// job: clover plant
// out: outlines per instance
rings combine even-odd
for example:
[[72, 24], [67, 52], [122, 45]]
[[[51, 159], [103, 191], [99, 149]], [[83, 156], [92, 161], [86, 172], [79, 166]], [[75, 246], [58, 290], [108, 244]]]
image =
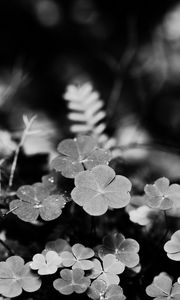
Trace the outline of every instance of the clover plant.
[[[176, 183], [170, 184], [169, 180], [164, 177], [158, 178], [153, 182], [145, 185], [143, 193], [138, 195], [132, 185], [131, 180], [122, 174], [117, 174], [110, 164], [112, 155], [110, 151], [100, 148], [93, 137], [86, 135], [81, 135], [74, 139], [66, 139], [60, 142], [57, 149], [59, 154], [52, 160], [50, 172], [43, 176], [40, 182], [35, 182], [31, 184], [20, 185], [14, 188], [13, 183], [15, 169], [12, 170], [10, 183], [1, 200], [2, 208], [0, 206], [1, 218], [5, 221], [11, 215], [27, 228], [27, 224], [38, 229], [44, 226], [52, 229], [51, 234], [43, 245], [41, 244], [37, 250], [33, 250], [31, 256], [16, 253], [15, 247], [11, 249], [11, 241], [0, 233], [0, 244], [6, 251], [0, 262], [0, 295], [2, 299], [17, 297], [25, 292], [30, 293], [40, 291], [43, 287], [43, 282], [47, 282], [57, 295], [85, 294], [85, 298], [97, 300], [125, 300], [127, 289], [124, 289], [124, 282], [136, 280], [143, 289], [143, 299], [153, 298], [157, 300], [166, 299], [180, 299], [180, 287], [179, 280], [173, 284], [172, 276], [165, 273], [162, 266], [160, 275], [150, 272], [152, 281], [143, 283], [145, 277], [156, 259], [159, 249], [153, 258], [154, 253], [149, 253], [150, 268], [147, 262], [142, 259], [144, 248], [141, 249], [142, 240], [152, 233], [149, 224], [153, 225], [160, 216], [164, 218], [163, 227], [167, 226], [168, 216], [177, 217], [177, 213], [180, 206], [180, 185]], [[177, 229], [174, 233], [168, 230], [157, 245], [164, 249], [165, 258], [180, 262], [180, 230]], [[124, 217], [128, 221], [130, 230], [126, 230], [125, 226], [114, 225], [114, 220], [122, 225]], [[64, 179], [72, 187], [70, 191], [63, 189]], [[133, 235], [134, 225], [139, 235]], [[82, 237], [78, 235], [77, 226], [82, 233]], [[109, 224], [112, 219], [111, 228], [107, 231]], [[0, 256], [2, 251], [0, 247]]]

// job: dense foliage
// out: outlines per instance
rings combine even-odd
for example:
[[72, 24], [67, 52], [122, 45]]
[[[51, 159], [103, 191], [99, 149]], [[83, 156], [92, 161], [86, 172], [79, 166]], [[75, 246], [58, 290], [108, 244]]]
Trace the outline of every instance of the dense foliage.
[[[3, 249], [0, 265], [0, 292], [3, 298], [13, 298], [22, 294], [23, 290], [27, 292], [35, 292], [43, 288], [44, 276], [51, 287], [63, 295], [70, 295], [74, 293], [83, 294], [92, 299], [108, 299], [121, 300], [126, 298], [127, 287], [135, 281], [138, 289], [144, 289], [143, 293], [145, 298], [145, 289], [148, 296], [158, 299], [165, 298], [178, 299], [180, 292], [180, 285], [178, 280], [172, 285], [172, 278], [162, 270], [160, 275], [154, 274], [153, 284], [145, 287], [143, 281], [148, 272], [155, 262], [154, 258], [150, 259], [150, 266], [143, 256], [150, 258], [150, 252], [144, 254], [145, 249], [140, 250], [146, 235], [152, 236], [150, 227], [158, 216], [162, 217], [161, 213], [165, 215], [165, 220], [180, 208], [180, 185], [175, 183], [170, 185], [169, 180], [164, 177], [157, 179], [154, 183], [145, 185], [143, 196], [134, 194], [130, 180], [124, 176], [116, 174], [112, 167], [108, 166], [111, 162], [113, 152], [99, 149], [94, 137], [82, 135], [74, 139], [68, 139], [61, 142], [58, 147], [59, 155], [51, 162], [52, 168], [57, 170], [42, 177], [42, 181], [31, 185], [21, 185], [15, 193], [10, 190], [5, 190], [0, 202], [5, 205], [1, 212], [3, 223], [12, 214], [16, 216], [12, 221], [29, 223], [33, 227], [41, 231], [41, 227], [47, 228], [44, 223], [57, 220], [51, 228], [55, 240], [47, 241], [44, 247], [39, 245], [39, 251], [30, 251], [30, 253], [24, 249], [24, 254], [20, 254], [19, 247], [14, 245], [2, 238], [0, 242]], [[159, 251], [163, 251], [163, 245], [169, 259], [179, 261], [180, 246], [179, 229], [172, 234], [170, 240], [165, 243], [167, 236], [167, 232], [158, 243]], [[129, 227], [140, 226], [135, 229], [132, 239], [132, 230], [127, 230], [122, 224], [129, 213], [129, 219], [127, 223]], [[120, 227], [116, 223], [112, 228], [113, 214], [115, 222], [121, 223], [122, 233], [116, 230]], [[68, 186], [69, 180], [69, 191], [64, 191], [63, 186]], [[104, 226], [109, 227], [108, 234], [105, 234]], [[129, 232], [128, 236], [124, 237], [124, 232]], [[121, 283], [121, 278], [124, 272], [125, 276]], [[63, 213], [68, 220], [63, 219]], [[135, 236], [135, 232], [139, 232], [139, 235]], [[65, 183], [62, 179], [67, 178]], [[146, 229], [143, 234], [143, 227]], [[133, 212], [138, 214], [133, 216]]]

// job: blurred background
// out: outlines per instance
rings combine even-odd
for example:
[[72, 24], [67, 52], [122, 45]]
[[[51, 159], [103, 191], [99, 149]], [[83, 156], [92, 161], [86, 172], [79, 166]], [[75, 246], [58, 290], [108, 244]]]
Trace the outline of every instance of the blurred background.
[[[146, 161], [146, 169], [139, 169], [145, 181], [150, 180], [149, 169], [156, 169], [155, 176], [163, 174], [169, 176], [172, 180], [179, 179], [180, 161], [179, 157], [180, 149], [180, 11], [180, 2], [171, 0], [150, 1], [112, 0], [114, 1], [94, 0], [1, 0], [0, 5], [0, 128], [0, 153], [8, 155], [13, 151], [24, 127], [22, 117], [23, 113], [29, 117], [33, 115], [38, 115], [33, 127], [41, 130], [41, 134], [27, 140], [23, 150], [28, 155], [34, 155], [41, 152], [54, 154], [58, 142], [64, 138], [72, 136], [69, 125], [67, 104], [63, 97], [68, 85], [90, 82], [103, 101], [106, 114], [106, 132], [108, 136], [116, 138], [116, 146], [124, 149], [120, 156], [126, 161], [125, 166], [135, 162], [137, 172], [137, 167]], [[144, 149], [131, 149], [131, 145], [140, 143], [149, 146]]]

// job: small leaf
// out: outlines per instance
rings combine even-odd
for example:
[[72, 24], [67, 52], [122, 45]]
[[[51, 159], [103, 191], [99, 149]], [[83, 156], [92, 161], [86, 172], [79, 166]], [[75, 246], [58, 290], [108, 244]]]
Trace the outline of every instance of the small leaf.
[[167, 275], [163, 273], [160, 273], [158, 276], [154, 277], [153, 283], [146, 288], [146, 292], [148, 296], [153, 297], [157, 297], [158, 300], [161, 297], [163, 297], [168, 300], [171, 295], [172, 282], [171, 278]]
[[65, 251], [61, 253], [62, 260], [62, 264], [66, 267], [68, 267], [72, 266], [73, 269], [78, 268], [84, 270], [88, 270], [92, 268], [93, 266], [93, 265], [92, 261], [88, 260], [90, 258], [94, 256], [94, 252], [91, 248], [87, 248], [80, 244], [75, 244], [72, 248], [72, 253]]
[[96, 278], [105, 282], [107, 286], [111, 285], [112, 284], [119, 284], [120, 278], [116, 275], [121, 273], [124, 271], [124, 267], [122, 263], [118, 261], [114, 255], [110, 254], [109, 254], [103, 257], [102, 265], [99, 260], [95, 259], [93, 261], [94, 266], [93, 267], [89, 276], [88, 277], [92, 279], [94, 279]]
[[11, 256], [4, 262], [0, 262], [0, 294], [1, 294], [6, 297], [10, 297], [11, 298], [19, 296], [22, 292], [22, 290], [24, 290], [28, 292], [32, 292], [36, 291], [40, 288], [41, 284], [39, 277], [33, 274], [29, 266], [29, 263], [25, 264], [24, 265], [24, 261], [21, 257], [17, 256]]
[[90, 279], [86, 277], [84, 277], [84, 271], [80, 269], [68, 270], [70, 269], [63, 269], [60, 273], [61, 278], [60, 279], [56, 279], [53, 283], [54, 288], [60, 292], [61, 294], [68, 295], [74, 293], [72, 292], [79, 293], [77, 294], [83, 293], [86, 291], [90, 284]]
[[106, 293], [105, 294], [105, 299], [108, 300], [125, 300], [126, 298], [123, 293], [123, 291], [121, 287], [117, 285], [110, 285], [107, 289]]
[[98, 280], [94, 280], [89, 288], [87, 292], [88, 297], [95, 300], [101, 299], [99, 298], [103, 295], [104, 295], [107, 288], [107, 285], [105, 281], [97, 279]]
[[113, 274], [121, 274], [124, 270], [125, 267], [124, 266], [120, 261], [118, 261], [116, 257], [112, 254], [108, 254], [104, 256], [103, 261], [103, 267], [105, 272]]
[[75, 139], [68, 139], [64, 140], [59, 144], [58, 148], [59, 156], [54, 159], [51, 164], [51, 167], [57, 171], [62, 173], [62, 175], [68, 178], [74, 178], [77, 174], [85, 169], [91, 170], [94, 167], [100, 164], [106, 164], [110, 159], [110, 152], [102, 149], [97, 149], [97, 145], [96, 141], [92, 137], [84, 135], [85, 136], [80, 136]]
[[45, 255], [41, 254], [37, 254], [33, 256], [33, 260], [30, 264], [31, 269], [36, 270], [38, 270], [38, 274], [40, 275], [44, 275], [53, 274], [57, 271], [58, 268], [61, 264], [62, 260], [60, 256], [54, 251], [48, 251]]
[[165, 243], [167, 244], [164, 245], [164, 249], [167, 253], [167, 256], [171, 259], [176, 261], [180, 261], [180, 230], [176, 231], [171, 237], [171, 240]]
[[131, 268], [135, 267], [139, 262], [139, 257], [137, 253], [138, 253], [139, 249], [139, 244], [133, 239], [129, 239], [131, 238], [125, 239], [125, 238], [122, 234], [118, 233], [114, 233], [108, 235], [104, 237], [103, 241], [103, 245], [99, 247], [99, 253], [100, 257], [102, 257], [108, 254], [113, 254], [123, 265], [128, 267]]
[[103, 214], [107, 211], [108, 207], [113, 208], [120, 208], [124, 207], [128, 204], [130, 200], [130, 196], [131, 184], [129, 180], [125, 177], [120, 175], [116, 175], [113, 169], [108, 166], [100, 165], [89, 171], [85, 171], [78, 174], [75, 178], [75, 187], [71, 193], [72, 198], [78, 205], [82, 206], [85, 211], [89, 214], [98, 216]]
[[180, 298], [180, 285], [177, 281], [176, 283], [174, 283], [172, 288], [171, 295], [172, 299], [177, 300], [179, 300]]
[[39, 215], [40, 215], [43, 220], [48, 221], [53, 220], [57, 218], [61, 215], [63, 207], [65, 206], [66, 201], [62, 195], [49, 195], [49, 191], [41, 183], [37, 183], [32, 185], [21, 186], [17, 191], [17, 196], [20, 198], [10, 202], [10, 210], [22, 220], [28, 222], [32, 222], [36, 221]]
[[153, 183], [155, 184], [147, 184], [144, 189], [145, 192], [147, 196], [148, 204], [150, 207], [155, 208], [159, 208], [162, 210], [166, 210], [172, 208], [173, 206], [178, 207], [180, 207], [179, 199], [180, 195], [180, 185], [176, 184], [173, 184], [169, 186], [169, 181], [167, 178], [163, 177], [158, 179]]

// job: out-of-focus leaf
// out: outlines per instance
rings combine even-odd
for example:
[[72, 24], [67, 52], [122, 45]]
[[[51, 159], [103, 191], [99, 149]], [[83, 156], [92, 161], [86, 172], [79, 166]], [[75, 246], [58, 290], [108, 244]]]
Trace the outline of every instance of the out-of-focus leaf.
[[138, 208], [130, 211], [129, 213], [129, 217], [132, 222], [135, 223], [136, 223], [142, 226], [145, 226], [151, 223], [151, 219], [149, 217], [152, 212], [152, 209], [147, 206], [142, 206]]
[[97, 148], [97, 144], [95, 140], [90, 136], [80, 136], [74, 139], [68, 139], [64, 140], [59, 144], [58, 148], [59, 156], [54, 159], [51, 164], [52, 168], [62, 173], [62, 175], [68, 178], [73, 178], [80, 172], [86, 170], [84, 169], [90, 170], [94, 167], [100, 164], [107, 164], [111, 157], [109, 151]]
[[82, 206], [85, 211], [89, 214], [98, 216], [104, 214], [108, 209], [108, 207], [113, 208], [120, 208], [124, 207], [129, 203], [130, 199], [131, 182], [125, 177], [120, 175], [116, 175], [113, 169], [108, 166], [100, 165], [89, 171], [85, 171], [78, 174], [75, 178], [75, 187], [71, 193], [72, 198], [78, 205]]
[[11, 134], [7, 131], [0, 130], [0, 156], [3, 157], [1, 156], [6, 156], [11, 155], [13, 151], [17, 148], [17, 144], [12, 140]]
[[39, 215], [40, 215], [43, 220], [48, 221], [53, 220], [57, 218], [61, 215], [63, 207], [65, 206], [66, 201], [62, 195], [50, 195], [46, 188], [42, 184], [38, 184], [21, 186], [17, 191], [17, 196], [20, 198], [10, 202], [10, 210], [22, 220], [28, 222], [32, 222], [36, 221]]
[[84, 271], [81, 269], [75, 269], [71, 270], [67, 269], [63, 269], [60, 273], [61, 278], [60, 279], [56, 279], [53, 283], [54, 288], [60, 292], [61, 294], [68, 295], [72, 294], [74, 292], [79, 294], [85, 292], [89, 286], [90, 284], [90, 279], [86, 277], [84, 277]]
[[180, 185], [176, 184], [173, 184], [169, 185], [169, 181], [167, 178], [163, 177], [158, 179], [153, 183], [155, 184], [147, 184], [144, 189], [145, 192], [148, 198], [147, 197], [148, 203], [148, 205], [153, 208], [161, 208], [159, 209], [166, 210], [172, 208], [173, 206], [178, 207], [180, 207]]
[[38, 274], [40, 275], [44, 275], [53, 274], [57, 271], [58, 267], [60, 267], [62, 260], [60, 256], [54, 251], [48, 251], [45, 255], [41, 254], [36, 254], [33, 256], [33, 260], [30, 264], [31, 269], [36, 270], [38, 270]]
[[57, 173], [54, 171], [53, 171], [47, 175], [45, 175], [42, 177], [42, 181], [43, 185], [47, 188], [49, 192], [55, 190], [57, 187]]
[[60, 255], [63, 251], [67, 251], [71, 252], [71, 247], [67, 241], [63, 239], [58, 239], [54, 241], [51, 241], [47, 242], [45, 246], [45, 251], [44, 249], [43, 254], [49, 251], [50, 250], [57, 252]]
[[72, 269], [78, 268], [84, 270], [88, 270], [92, 268], [93, 267], [93, 263], [89, 259], [94, 256], [94, 252], [91, 248], [87, 248], [80, 244], [76, 244], [72, 246], [72, 253], [68, 251], [65, 251], [61, 253], [62, 263], [65, 267], [69, 267], [72, 266]]
[[176, 231], [171, 237], [171, 240], [165, 243], [167, 244], [164, 245], [164, 249], [167, 253], [167, 256], [171, 259], [176, 261], [180, 261], [180, 230]]
[[148, 206], [147, 196], [145, 195], [141, 196], [132, 196], [130, 200], [130, 202], [126, 207], [125, 209], [128, 214], [131, 221], [138, 224], [142, 226], [150, 225], [152, 222], [154, 217], [159, 213], [157, 209], [153, 209]]
[[0, 262], [0, 294], [1, 294], [6, 297], [10, 297], [11, 298], [19, 296], [22, 292], [24, 290], [28, 292], [32, 292], [36, 291], [40, 288], [41, 284], [41, 282], [38, 276], [32, 273], [31, 269], [30, 268], [29, 263], [24, 264], [24, 260], [21, 257], [17, 256], [11, 256], [4, 262]]

